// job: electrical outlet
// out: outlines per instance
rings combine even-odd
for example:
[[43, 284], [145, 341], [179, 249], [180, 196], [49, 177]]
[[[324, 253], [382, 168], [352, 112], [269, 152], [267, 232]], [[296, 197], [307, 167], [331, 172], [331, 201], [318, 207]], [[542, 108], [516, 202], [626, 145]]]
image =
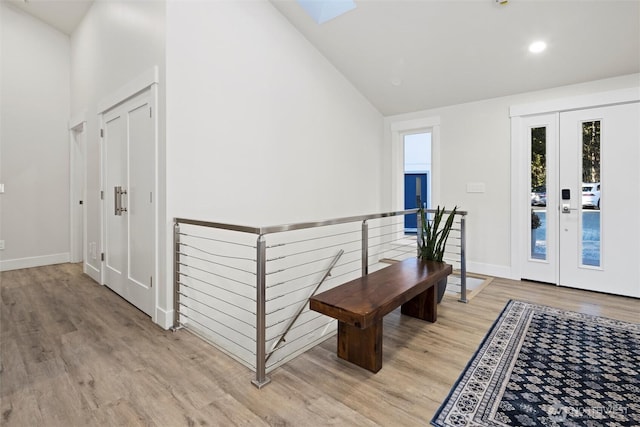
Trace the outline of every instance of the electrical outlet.
[[0, 240], [0, 250], [4, 250], [5, 248], [5, 242], [4, 240]]

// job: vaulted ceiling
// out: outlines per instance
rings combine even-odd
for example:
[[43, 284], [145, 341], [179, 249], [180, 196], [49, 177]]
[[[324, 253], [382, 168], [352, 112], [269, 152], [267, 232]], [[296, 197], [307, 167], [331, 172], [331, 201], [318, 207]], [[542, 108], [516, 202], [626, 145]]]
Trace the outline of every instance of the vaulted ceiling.
[[93, 2], [93, 0], [2, 0], [26, 12], [50, 25], [66, 34], [71, 34], [80, 22]]
[[[294, 0], [271, 0], [277, 9], [312, 43], [385, 115], [389, 115], [478, 100], [640, 72], [640, 10], [638, 1], [510, 0], [506, 5], [490, 0], [356, 0], [357, 8], [321, 25], [316, 24]], [[529, 43], [541, 39], [549, 45], [543, 53], [533, 54], [528, 51]]]
[[[384, 115], [403, 113], [640, 72], [640, 0], [511, 0], [504, 5], [491, 0], [356, 0], [356, 8], [321, 25], [316, 23], [295, 0], [270, 0], [273, 5]], [[91, 0], [7, 0], [69, 35], [91, 5]], [[537, 40], [546, 41], [548, 48], [536, 55], [528, 51], [529, 44]]]

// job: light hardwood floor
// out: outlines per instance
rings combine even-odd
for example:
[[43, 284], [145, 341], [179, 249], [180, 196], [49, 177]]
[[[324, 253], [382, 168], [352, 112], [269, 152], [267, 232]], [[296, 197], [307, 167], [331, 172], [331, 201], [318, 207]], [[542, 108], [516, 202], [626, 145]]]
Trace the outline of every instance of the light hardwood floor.
[[433, 324], [392, 313], [385, 318], [383, 369], [375, 374], [337, 359], [334, 337], [271, 373], [272, 383], [259, 391], [249, 381], [254, 377], [249, 370], [186, 331], [172, 332], [162, 330], [147, 317], [108, 289], [82, 275], [80, 265], [65, 264], [1, 273], [0, 288], [0, 405], [2, 426], [64, 426], [125, 425], [170, 426], [289, 425], [293, 426], [354, 425], [410, 426], [427, 425], [490, 327], [509, 299], [516, 299], [640, 323], [640, 300], [530, 283], [497, 279], [466, 305], [448, 296], [440, 306], [438, 323]]

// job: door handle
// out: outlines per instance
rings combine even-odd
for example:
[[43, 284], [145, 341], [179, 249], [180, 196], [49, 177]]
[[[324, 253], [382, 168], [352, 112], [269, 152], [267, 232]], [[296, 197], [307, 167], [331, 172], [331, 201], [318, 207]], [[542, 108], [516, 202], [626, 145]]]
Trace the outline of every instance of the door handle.
[[570, 211], [577, 211], [578, 209], [570, 207], [570, 204], [562, 204], [561, 211], [564, 214], [568, 214], [572, 212]]
[[127, 208], [122, 206], [122, 195], [126, 195], [128, 191], [124, 190], [123, 190], [121, 186], [115, 186], [114, 189], [114, 214], [117, 216], [121, 216], [123, 212], [127, 212]]
[[118, 216], [122, 215], [121, 210], [121, 187], [119, 186], [115, 186], [114, 189], [114, 215]]

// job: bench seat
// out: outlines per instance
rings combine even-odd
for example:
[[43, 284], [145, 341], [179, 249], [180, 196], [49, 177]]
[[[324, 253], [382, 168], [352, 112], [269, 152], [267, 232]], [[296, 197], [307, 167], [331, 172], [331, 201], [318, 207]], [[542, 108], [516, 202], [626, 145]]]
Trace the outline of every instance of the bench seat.
[[401, 306], [401, 313], [432, 322], [437, 321], [437, 282], [447, 277], [452, 271], [451, 265], [430, 261], [422, 261], [416, 258], [410, 258], [356, 279], [314, 296], [310, 300], [310, 309], [334, 318], [338, 320], [338, 356], [373, 372], [379, 371], [382, 366], [382, 320], [385, 315]]

